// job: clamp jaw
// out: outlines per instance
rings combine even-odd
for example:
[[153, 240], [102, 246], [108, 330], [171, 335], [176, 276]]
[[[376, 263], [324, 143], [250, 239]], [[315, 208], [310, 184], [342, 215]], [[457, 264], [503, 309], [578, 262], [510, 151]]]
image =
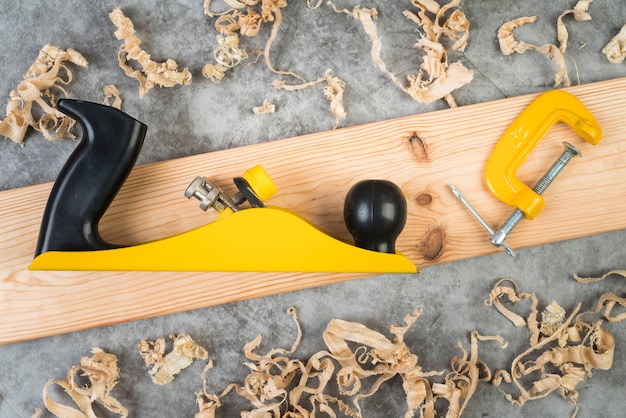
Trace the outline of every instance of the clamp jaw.
[[563, 122], [569, 125], [583, 139], [592, 145], [597, 145], [602, 137], [602, 130], [594, 117], [581, 101], [571, 94], [561, 90], [553, 90], [542, 94], [529, 105], [514, 121], [500, 139], [496, 145], [486, 164], [484, 175], [485, 184], [494, 197], [523, 212], [526, 218], [534, 219], [545, 206], [545, 200], [541, 195], [519, 180], [516, 176], [518, 170], [538, 143], [556, 123]]

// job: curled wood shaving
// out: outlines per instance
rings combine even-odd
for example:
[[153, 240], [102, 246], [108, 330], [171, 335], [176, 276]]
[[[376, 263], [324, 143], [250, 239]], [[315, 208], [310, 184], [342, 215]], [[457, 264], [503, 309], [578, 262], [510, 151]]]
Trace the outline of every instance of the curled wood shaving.
[[[140, 48], [141, 41], [135, 34], [135, 29], [132, 21], [126, 17], [120, 8], [116, 7], [109, 15], [110, 20], [118, 28], [115, 32], [115, 37], [119, 40], [123, 41], [118, 54], [119, 65], [124, 71], [126, 75], [135, 79], [140, 83], [139, 92], [140, 98], [157, 85], [164, 87], [171, 87], [182, 84], [188, 86], [191, 82], [192, 75], [187, 68], [178, 72], [178, 65], [174, 60], [170, 59], [160, 63], [153, 61], [148, 53]], [[131, 59], [141, 66], [141, 70], [133, 68], [129, 63]]]
[[345, 88], [345, 83], [337, 77], [332, 75], [332, 69], [327, 69], [324, 75], [318, 79], [313, 81], [308, 81], [298, 84], [288, 84], [283, 80], [275, 80], [272, 84], [275, 88], [290, 91], [297, 91], [312, 87], [326, 81], [326, 85], [323, 90], [323, 93], [330, 103], [331, 112], [335, 116], [336, 120], [335, 129], [339, 124], [339, 119], [345, 119], [347, 116], [343, 103], [343, 96]]
[[557, 333], [561, 333], [558, 336], [558, 344], [561, 348], [565, 346], [570, 335], [567, 330], [562, 328], [565, 318], [566, 311], [555, 301], [551, 301], [549, 305], [547, 305], [541, 315], [541, 321], [539, 331], [542, 335], [549, 337]]
[[[53, 141], [63, 137], [76, 138], [72, 131], [75, 121], [62, 113], [55, 108], [55, 95], [60, 94], [64, 97], [70, 97], [63, 87], [72, 81], [72, 73], [65, 63], [70, 63], [83, 67], [89, 66], [86, 60], [80, 53], [72, 49], [63, 50], [58, 47], [46, 44], [40, 51], [36, 60], [30, 67], [24, 76], [24, 80], [19, 83], [16, 89], [10, 92], [10, 98], [6, 108], [6, 118], [0, 122], [0, 134], [22, 145], [29, 126], [42, 133], [46, 139]], [[43, 113], [37, 118], [34, 114]]]
[[413, 5], [419, 9], [417, 13], [407, 10], [403, 12], [404, 16], [418, 25], [423, 32], [422, 37], [416, 42], [415, 47], [425, 52], [419, 73], [408, 76], [409, 86], [403, 89], [415, 100], [421, 102], [431, 102], [443, 98], [447, 101], [450, 107], [456, 107], [456, 102], [450, 93], [473, 80], [473, 71], [469, 70], [459, 62], [449, 64], [447, 51], [441, 42], [442, 34], [455, 42], [450, 48], [454, 51], [464, 51], [469, 37], [469, 20], [459, 7], [461, 0], [453, 0], [442, 6], [434, 0], [424, 1], [412, 0]]
[[626, 311], [618, 314], [613, 314], [613, 310], [617, 307], [621, 307], [622, 308], [626, 307], [626, 298], [622, 298], [615, 295], [611, 293], [605, 293], [600, 296], [595, 308], [581, 315], [595, 313], [597, 313], [601, 311], [604, 306], [604, 318], [610, 322], [620, 322], [626, 319]]
[[[495, 285], [485, 303], [488, 306], [493, 306], [503, 315], [508, 319], [517, 327], [522, 327], [527, 326], [531, 333], [530, 340], [530, 345], [533, 346], [537, 344], [539, 339], [539, 324], [537, 319], [538, 311], [538, 299], [534, 294], [525, 292], [520, 292], [518, 285], [512, 279], [501, 279]], [[502, 301], [507, 299], [514, 304], [524, 300], [529, 300], [531, 303], [530, 310], [525, 319], [521, 316], [503, 305]]]
[[269, 100], [264, 100], [263, 104], [261, 106], [255, 107], [253, 109], [253, 113], [258, 114], [276, 113], [275, 112], [275, 104], [270, 103]]
[[[263, 56], [268, 69], [275, 73], [293, 76], [301, 81], [305, 81], [302, 77], [291, 71], [284, 71], [275, 69], [270, 58], [271, 47], [276, 39], [282, 20], [282, 8], [287, 6], [286, 0], [224, 0], [230, 9], [221, 13], [213, 12], [210, 8], [211, 0], [205, 0], [204, 5], [205, 14], [210, 17], [216, 17], [215, 24], [217, 34], [218, 47], [212, 52], [216, 63], [203, 66], [203, 75], [215, 82], [221, 81], [228, 70], [235, 67], [248, 58], [249, 54], [240, 44], [240, 36], [253, 37], [258, 34], [263, 23], [272, 23], [271, 32], [264, 49]], [[308, 7], [317, 7], [310, 3]]]
[[203, 68], [202, 72], [203, 76], [214, 82], [218, 82], [222, 80], [225, 75], [227, 70], [236, 66], [249, 56], [245, 51], [239, 47], [239, 37], [235, 34], [230, 35], [217, 35], [218, 47], [212, 52], [217, 63], [213, 64], [206, 64]]
[[530, 50], [536, 50], [545, 56], [557, 65], [558, 71], [555, 76], [555, 86], [560, 86], [561, 84], [565, 87], [570, 86], [571, 82], [568, 76], [565, 60], [562, 52], [556, 45], [550, 44], [539, 46], [516, 40], [513, 33], [514, 30], [526, 24], [536, 22], [536, 15], [514, 19], [502, 25], [498, 31], [498, 36], [501, 52], [505, 55], [510, 55], [514, 53], [523, 53]]
[[592, 19], [591, 15], [588, 12], [589, 5], [594, 0], [578, 0], [573, 9], [565, 10], [557, 19], [557, 37], [559, 41], [559, 49], [564, 55], [567, 48], [567, 43], [569, 36], [566, 26], [563, 22], [563, 18], [571, 13], [577, 21], [587, 21]]
[[454, 41], [451, 49], [455, 51], [463, 51], [467, 45], [467, 41], [469, 37], [469, 21], [463, 12], [458, 8], [461, 0], [453, 0], [441, 7], [435, 0], [421, 1], [416, 0], [411, 3], [419, 9], [417, 13], [407, 10], [403, 12], [408, 19], [419, 25], [423, 33], [414, 46], [424, 52], [423, 61], [420, 67], [420, 72], [407, 77], [409, 85], [405, 87], [401, 81], [388, 69], [381, 57], [382, 43], [377, 31], [375, 21], [378, 15], [377, 10], [356, 6], [351, 10], [338, 8], [331, 2], [327, 2], [338, 13], [345, 13], [361, 23], [372, 44], [371, 53], [371, 58], [380, 71], [391, 79], [394, 84], [401, 88], [415, 100], [419, 102], [430, 102], [444, 98], [452, 108], [457, 105], [450, 93], [473, 80], [473, 72], [457, 62], [449, 64], [447, 52], [441, 42], [442, 35]]
[[[242, 412], [241, 417], [266, 416], [279, 416], [279, 410], [288, 402], [288, 395], [287, 388], [295, 378], [304, 368], [302, 362], [285, 356], [293, 353], [297, 348], [302, 337], [302, 331], [297, 316], [297, 310], [291, 306], [286, 312], [293, 317], [297, 330], [297, 336], [290, 349], [279, 348], [271, 350], [263, 356], [254, 352], [260, 345], [263, 339], [260, 335], [244, 346], [244, 353], [249, 362], [244, 364], [250, 369], [250, 373], [246, 378], [243, 385], [232, 383], [218, 396], [207, 391], [207, 381], [203, 376], [203, 390], [196, 394], [199, 411], [194, 418], [206, 418], [215, 416], [215, 410], [221, 406], [220, 398], [225, 396], [234, 389], [237, 394], [250, 401], [255, 410]], [[214, 366], [210, 361], [204, 371], [206, 372]]]
[[[319, 412], [335, 418], [339, 410], [344, 416], [363, 417], [360, 401], [374, 394], [384, 383], [397, 376], [402, 379], [407, 405], [406, 417], [412, 417], [417, 410], [422, 417], [433, 418], [436, 412], [447, 400], [447, 418], [460, 417], [475, 391], [478, 382], [491, 380], [491, 373], [488, 367], [478, 359], [478, 341], [496, 341], [503, 343], [502, 337], [486, 337], [472, 332], [469, 352], [459, 343], [461, 354], [451, 360], [451, 372], [439, 371], [425, 371], [418, 365], [418, 356], [412, 353], [404, 341], [404, 336], [421, 314], [420, 308], [405, 316], [403, 325], [393, 325], [389, 332], [395, 337], [391, 340], [382, 334], [358, 323], [335, 319], [328, 324], [323, 334], [327, 349], [314, 354], [305, 362], [289, 357], [297, 348], [302, 336], [295, 309], [291, 307], [288, 312], [293, 316], [299, 333], [291, 349], [275, 349], [262, 356], [255, 352], [261, 342], [260, 335], [244, 347], [245, 357], [251, 361], [244, 364], [251, 370], [243, 385], [232, 383], [219, 395], [209, 392], [206, 378], [203, 374], [203, 390], [197, 393], [198, 412], [195, 418], [213, 418], [222, 398], [232, 391], [249, 400], [255, 409], [241, 412], [241, 417], [315, 417]], [[327, 393], [327, 388], [334, 379], [341, 397], [333, 396]], [[429, 378], [443, 375], [443, 383], [432, 383]], [[213, 367], [213, 362], [208, 362], [205, 373]]]
[[138, 346], [141, 356], [144, 360], [147, 366], [154, 365], [148, 372], [153, 382], [158, 385], [164, 385], [173, 381], [175, 376], [181, 371], [192, 364], [195, 359], [207, 359], [208, 355], [207, 351], [199, 345], [188, 335], [181, 334], [179, 335], [170, 335], [169, 338], [173, 340], [173, 347], [171, 351], [164, 355], [166, 347], [165, 338], [160, 338], [154, 341], [146, 340], [142, 340]]
[[469, 400], [473, 395], [476, 389], [478, 382], [489, 382], [492, 377], [491, 371], [487, 365], [478, 359], [478, 341], [495, 341], [500, 343], [501, 348], [506, 348], [507, 344], [501, 336], [483, 336], [474, 331], [471, 333], [470, 348], [469, 354], [459, 341], [458, 346], [462, 353], [461, 357], [457, 356], [453, 358], [451, 362], [452, 372], [447, 375], [444, 383], [433, 383], [432, 387], [437, 399], [444, 398], [450, 403], [446, 417], [461, 417], [467, 405]]
[[365, 8], [357, 5], [352, 10], [344, 9], [338, 9], [330, 0], [328, 3], [336, 13], [344, 13], [353, 18], [361, 23], [372, 44], [371, 53], [372, 60], [382, 73], [386, 75], [398, 86], [402, 88], [402, 83], [396, 78], [394, 74], [387, 70], [386, 65], [381, 57], [382, 46], [382, 42], [377, 33], [377, 28], [374, 22], [378, 16], [378, 11], [374, 8]]
[[564, 17], [570, 14], [578, 21], [582, 21], [591, 20], [591, 16], [587, 11], [592, 0], [579, 0], [572, 9], [565, 10], [557, 19], [557, 32], [558, 46], [553, 44], [547, 44], [539, 46], [517, 40], [512, 32], [523, 25], [536, 22], [537, 16], [532, 16], [520, 17], [504, 23], [498, 30], [498, 38], [501, 51], [504, 55], [510, 55], [514, 53], [524, 53], [530, 50], [534, 50], [544, 55], [549, 60], [557, 65], [558, 70], [555, 76], [555, 86], [560, 86], [567, 87], [571, 85], [567, 72], [565, 57], [569, 35], [566, 27], [563, 21]]
[[594, 282], [601, 281], [612, 275], [618, 275], [624, 277], [626, 277], [626, 270], [611, 270], [599, 277], [582, 277], [577, 274], [574, 275], [574, 279], [580, 283], [589, 283]]
[[[357, 323], [335, 320], [331, 321], [324, 332], [324, 340], [334, 359], [343, 367], [337, 372], [339, 389], [348, 395], [355, 395], [353, 402], [359, 417], [362, 413], [359, 401], [374, 394], [383, 383], [396, 376], [402, 377], [407, 404], [406, 417], [412, 417], [417, 410], [422, 417], [434, 417], [436, 413], [435, 405], [448, 401], [447, 418], [460, 417], [474, 392], [479, 381], [489, 381], [492, 375], [487, 366], [478, 360], [478, 340], [497, 340], [503, 343], [500, 337], [483, 337], [474, 332], [471, 337], [471, 347], [469, 353], [458, 343], [463, 355], [452, 358], [452, 371], [446, 375], [443, 383], [430, 383], [429, 377], [442, 375], [445, 371], [424, 371], [417, 363], [419, 357], [411, 352], [404, 342], [404, 335], [419, 317], [421, 312], [418, 308], [411, 314], [404, 317], [405, 326], [391, 326], [390, 333], [396, 335], [392, 342], [381, 334]], [[370, 377], [375, 379], [369, 389], [361, 392], [362, 382]], [[352, 351], [347, 343], [356, 343], [357, 349]]]
[[618, 33], [605, 46], [602, 50], [602, 53], [604, 53], [609, 61], [614, 64], [619, 64], [623, 62], [626, 55], [626, 25], [624, 25]]
[[103, 104], [108, 105], [117, 109], [121, 109], [122, 100], [120, 94], [118, 90], [113, 84], [103, 86], [103, 91], [105, 96]]
[[274, 73], [292, 76], [302, 81], [306, 81], [301, 76], [291, 71], [276, 70], [271, 62], [270, 55], [271, 47], [277, 36], [279, 28], [282, 22], [282, 13], [281, 9], [287, 6], [286, 0], [262, 0], [262, 14], [263, 18], [273, 22], [270, 36], [267, 41], [263, 53], [264, 59], [268, 68]]
[[318, 0], [317, 3], [313, 3], [313, 1], [311, 0], [307, 0], [307, 6], [308, 8], [313, 10], [318, 8], [322, 5], [323, 1], [324, 0]]
[[[93, 357], [83, 357], [80, 361], [80, 365], [72, 367], [68, 372], [67, 380], [51, 380], [47, 382], [43, 389], [44, 404], [48, 412], [59, 418], [96, 418], [92, 405], [96, 402], [108, 410], [121, 417], [128, 417], [128, 410], [113, 397], [109, 394], [117, 383], [119, 376], [119, 370], [117, 366], [117, 359], [115, 355], [107, 353], [96, 347], [92, 351]], [[54, 385], [61, 387], [71, 398], [76, 406], [68, 406], [57, 402], [48, 395], [48, 389]], [[88, 379], [89, 384], [85, 385], [76, 381], [78, 376]], [[38, 416], [44, 411], [38, 410], [34, 416]]]
[[498, 39], [501, 51], [505, 55], [510, 55], [514, 53], [523, 53], [536, 47], [523, 41], [518, 41], [515, 37], [513, 33], [514, 30], [526, 24], [536, 22], [537, 18], [536, 16], [527, 16], [525, 17], [520, 17], [504, 23], [498, 30]]
[[[541, 322], [527, 320], [526, 323], [533, 336], [529, 347], [512, 361], [510, 370], [496, 370], [491, 383], [498, 386], [504, 382], [513, 384], [519, 393], [517, 397], [510, 393], [505, 393], [506, 398], [512, 403], [520, 406], [529, 401], [546, 397], [553, 392], [557, 392], [565, 399], [569, 399], [573, 404], [578, 404], [578, 385], [592, 376], [594, 369], [607, 370], [612, 366], [615, 342], [613, 336], [602, 327], [602, 321], [588, 322], [581, 320], [584, 316], [596, 313], [605, 308], [605, 317], [611, 321], [620, 321], [626, 319], [626, 314], [613, 315], [612, 311], [615, 306], [626, 307], [626, 300], [609, 293], [602, 295], [595, 309], [579, 314], [580, 304], [566, 317], [566, 311], [553, 300], [542, 313]], [[529, 319], [536, 317], [537, 297], [533, 294], [520, 292], [515, 282], [508, 279], [498, 281], [491, 292], [488, 304], [493, 305], [518, 327], [523, 321], [520, 316], [503, 307], [497, 300], [506, 297], [514, 304], [525, 298], [534, 301]]]
[[[588, 312], [591, 313], [597, 313], [601, 311], [602, 307], [605, 307], [604, 316], [609, 322], [619, 322], [626, 319], [626, 311], [619, 314], [613, 314], [613, 309], [618, 306], [626, 307], [626, 299], [618, 297], [611, 293], [604, 293], [599, 299], [596, 308]], [[574, 279], [580, 283], [586, 284], [603, 280], [613, 275], [620, 276], [626, 279], [626, 270], [619, 270], [611, 270], [599, 277], [587, 277], [583, 278], [578, 275], [574, 275]]]
[[[206, 64], [202, 71], [204, 76], [215, 82], [221, 81], [228, 70], [234, 68], [248, 58], [250, 54], [240, 44], [241, 37], [252, 37], [258, 34], [263, 23], [271, 23], [271, 31], [263, 51], [257, 53], [263, 55], [267, 68], [274, 73], [294, 77], [299, 83], [295, 85], [289, 85], [283, 80], [278, 80], [273, 83], [275, 87], [289, 91], [294, 91], [313, 86], [325, 81], [324, 94], [330, 102], [331, 110], [336, 119], [335, 128], [339, 123], [339, 119], [345, 119], [347, 115], [343, 106], [343, 93], [346, 85], [338, 78], [332, 76], [329, 69], [319, 80], [309, 81], [292, 71], [277, 70], [272, 63], [270, 55], [272, 45], [276, 39], [283, 20], [282, 15], [282, 9], [287, 6], [286, 0], [224, 0], [230, 9], [220, 13], [210, 10], [211, 0], [205, 0], [204, 5], [205, 14], [210, 17], [216, 18], [215, 23], [218, 45], [213, 52], [215, 63]], [[254, 109], [254, 113], [268, 113], [273, 112], [272, 107], [265, 108], [262, 106]], [[306, 5], [313, 10], [321, 5], [321, 0], [314, 4], [309, 0]]]

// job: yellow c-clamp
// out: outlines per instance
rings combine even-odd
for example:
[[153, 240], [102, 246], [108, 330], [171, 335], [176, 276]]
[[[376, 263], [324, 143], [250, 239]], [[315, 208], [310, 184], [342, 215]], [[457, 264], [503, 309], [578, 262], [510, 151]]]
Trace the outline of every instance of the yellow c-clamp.
[[565, 150], [557, 160], [532, 189], [518, 179], [516, 175], [518, 170], [538, 143], [556, 122], [565, 122], [580, 136], [587, 142], [596, 146], [602, 138], [602, 130], [591, 112], [573, 95], [561, 90], [554, 90], [543, 93], [536, 99], [517, 117], [497, 143], [487, 162], [484, 174], [485, 185], [496, 198], [516, 209], [499, 230], [495, 231], [489, 225], [452, 184], [450, 188], [455, 195], [490, 234], [492, 244], [497, 247], [502, 247], [513, 257], [513, 252], [505, 242], [508, 235], [523, 217], [533, 220], [546, 205], [542, 194], [572, 158], [582, 154], [575, 146], [565, 142]]

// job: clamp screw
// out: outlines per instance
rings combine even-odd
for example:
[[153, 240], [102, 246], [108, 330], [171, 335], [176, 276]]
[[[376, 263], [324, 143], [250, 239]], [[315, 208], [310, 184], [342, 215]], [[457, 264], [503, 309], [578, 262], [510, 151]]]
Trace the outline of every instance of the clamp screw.
[[[506, 239], [511, 232], [524, 216], [524, 213], [517, 208], [510, 217], [505, 222], [499, 230], [495, 232], [479, 213], [475, 210], [468, 200], [464, 198], [455, 186], [451, 184], [449, 186], [453, 193], [468, 210], [481, 224], [489, 233], [491, 237], [490, 241], [494, 246], [503, 248], [510, 256], [515, 257], [514, 252], [506, 245]], [[563, 142], [565, 149], [561, 155], [548, 171], [542, 177], [532, 189], [536, 193], [541, 195], [560, 173], [563, 169], [571, 160], [574, 156], [581, 156], [581, 152], [571, 143]]]
[[[581, 156], [581, 152], [572, 144], [565, 142], [564, 145], [565, 149], [559, 158], [537, 183], [533, 188], [533, 191], [540, 195], [545, 192], [548, 187], [560, 173], [563, 169], [571, 160], [574, 156]], [[517, 208], [510, 217], [505, 222], [498, 231], [493, 234], [490, 241], [494, 246], [499, 247], [503, 246], [507, 237], [524, 216], [523, 212]]]

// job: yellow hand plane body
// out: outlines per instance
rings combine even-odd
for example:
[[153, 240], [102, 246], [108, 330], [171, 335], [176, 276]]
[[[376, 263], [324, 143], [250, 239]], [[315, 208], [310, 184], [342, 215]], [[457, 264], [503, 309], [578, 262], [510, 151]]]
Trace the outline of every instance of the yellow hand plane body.
[[[144, 125], [116, 109], [92, 103], [64, 99], [58, 102], [58, 108], [76, 119], [83, 125], [83, 139], [62, 170], [52, 190], [44, 215], [35, 257], [29, 268], [35, 270], [178, 271], [266, 272], [395, 272], [414, 273], [418, 269], [409, 259], [395, 251], [395, 241], [406, 221], [406, 202], [399, 188], [386, 180], [371, 180], [357, 183], [348, 194], [344, 215], [349, 230], [355, 239], [355, 246], [323, 232], [298, 215], [286, 209], [265, 206], [264, 201], [276, 191], [275, 185], [262, 167], [257, 166], [245, 172], [243, 177], [234, 179], [240, 192], [231, 198], [201, 176], [194, 180], [185, 193], [186, 198], [197, 197], [203, 210], [213, 207], [222, 213], [216, 220], [201, 227], [177, 235], [138, 245], [120, 247], [105, 242], [98, 233], [98, 223], [132, 168], [141, 147], [146, 129]], [[240, 207], [244, 202], [251, 207]]]
[[416, 267], [410, 260], [398, 253], [392, 254], [362, 249], [334, 238], [321, 231], [299, 216], [282, 208], [267, 207], [241, 210], [193, 230], [160, 240], [124, 248], [90, 251], [49, 251], [39, 255], [32, 263], [29, 269], [42, 270], [127, 270], [172, 271], [308, 272], [400, 272], [415, 273]]

